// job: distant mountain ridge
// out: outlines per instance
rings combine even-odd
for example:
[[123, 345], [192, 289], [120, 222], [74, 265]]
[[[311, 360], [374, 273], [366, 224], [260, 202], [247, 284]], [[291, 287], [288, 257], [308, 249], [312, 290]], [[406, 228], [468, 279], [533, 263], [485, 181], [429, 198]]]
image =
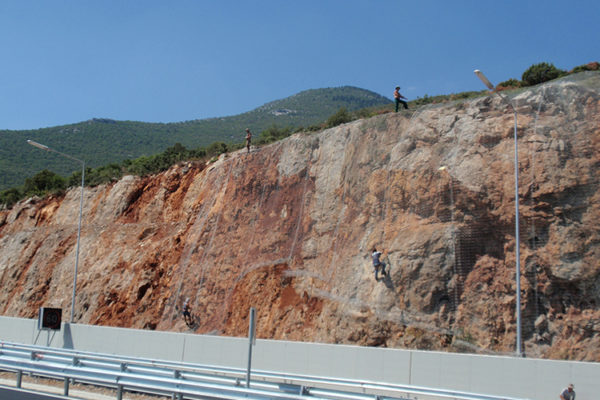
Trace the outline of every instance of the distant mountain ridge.
[[306, 127], [323, 122], [343, 106], [349, 111], [388, 104], [392, 101], [372, 91], [350, 86], [306, 90], [286, 98], [267, 103], [251, 111], [238, 115], [170, 123], [150, 123], [134, 121], [121, 121], [105, 118], [95, 118], [77, 123], [33, 130], [0, 130], [0, 190], [23, 184], [24, 180], [46, 168], [65, 177], [80, 168], [74, 162], [55, 154], [44, 152], [27, 145], [26, 140], [30, 139], [85, 161], [87, 166], [96, 167], [161, 152], [178, 142], [189, 148], [205, 147], [215, 142], [238, 143], [244, 140], [243, 130], [248, 126], [256, 135], [274, 124], [280, 127]]

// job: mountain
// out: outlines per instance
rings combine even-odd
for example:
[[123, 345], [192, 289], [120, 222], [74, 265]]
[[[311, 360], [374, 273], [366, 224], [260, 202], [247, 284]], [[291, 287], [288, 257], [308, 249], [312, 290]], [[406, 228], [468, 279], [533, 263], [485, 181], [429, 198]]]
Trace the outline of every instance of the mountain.
[[[485, 96], [358, 120], [318, 132], [299, 133], [246, 154], [245, 150], [224, 154], [215, 162], [183, 162], [158, 175], [142, 177], [127, 176], [117, 182], [85, 189], [75, 312], [76, 323], [190, 332], [181, 315], [181, 306], [188, 297], [196, 322], [192, 332], [228, 336], [246, 336], [249, 306], [256, 308], [258, 338], [514, 355], [517, 328], [515, 265], [519, 253], [523, 344], [527, 357], [600, 361], [600, 163], [600, 73], [584, 73], [507, 94], [518, 113], [520, 252], [516, 252], [513, 111], [497, 96]], [[64, 195], [30, 199], [0, 213], [0, 314], [35, 319], [39, 306], [62, 307], [65, 316], [70, 313], [80, 194], [75, 187]], [[390, 275], [376, 282], [370, 256], [373, 246], [383, 251]]]
[[235, 116], [171, 123], [149, 123], [130, 121], [119, 121], [103, 118], [97, 118], [79, 123], [35, 130], [12, 131], [0, 130], [0, 190], [23, 184], [24, 180], [46, 168], [66, 177], [81, 168], [78, 164], [55, 154], [43, 152], [28, 145], [25, 140], [30, 139], [85, 161], [87, 166], [96, 167], [161, 152], [178, 142], [191, 149], [207, 146], [214, 142], [239, 143], [244, 141], [244, 130], [247, 126], [257, 135], [263, 130], [274, 124], [280, 127], [305, 127], [323, 122], [343, 106], [349, 111], [388, 104], [392, 101], [369, 90], [347, 86], [343, 87], [307, 90], [287, 98], [268, 103], [252, 111]]

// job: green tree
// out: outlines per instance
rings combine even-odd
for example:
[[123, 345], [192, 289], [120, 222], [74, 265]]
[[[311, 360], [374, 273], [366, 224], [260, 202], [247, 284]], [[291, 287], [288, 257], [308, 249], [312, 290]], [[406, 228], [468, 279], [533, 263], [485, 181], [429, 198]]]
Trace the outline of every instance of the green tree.
[[207, 153], [205, 148], [196, 148], [198, 149], [190, 150], [190, 159], [199, 159], [205, 157], [206, 157]]
[[24, 189], [24, 193], [28, 196], [36, 195], [40, 196], [50, 192], [58, 192], [63, 191], [66, 187], [66, 180], [53, 172], [45, 169], [34, 176], [34, 177], [25, 179]]
[[140, 176], [145, 176], [153, 173], [158, 170], [157, 162], [156, 157], [143, 156], [136, 159], [126, 163], [126, 168], [129, 173]]
[[288, 137], [291, 133], [291, 127], [281, 128], [274, 124], [273, 123], [270, 127], [261, 132], [257, 141], [258, 144], [267, 144]]
[[527, 86], [535, 85], [541, 83], [557, 78], [566, 74], [566, 72], [557, 68], [551, 63], [542, 62], [542, 63], [532, 65], [523, 73], [522, 78], [523, 83]]
[[228, 150], [228, 146], [226, 143], [222, 142], [214, 142], [207, 148], [206, 152], [208, 156], [216, 156], [227, 152]]
[[11, 207], [23, 197], [23, 193], [17, 188], [11, 188], [0, 192], [0, 204], [6, 205], [7, 207]]
[[[85, 186], [95, 186], [109, 182], [113, 182], [119, 180], [123, 175], [123, 167], [115, 162], [95, 169], [86, 168], [85, 175]], [[81, 171], [77, 171], [72, 174], [68, 181], [68, 187], [76, 186], [81, 184]]]
[[189, 152], [187, 148], [178, 142], [171, 147], [167, 148], [163, 154], [166, 160], [171, 164], [173, 164], [183, 160], [189, 157]]

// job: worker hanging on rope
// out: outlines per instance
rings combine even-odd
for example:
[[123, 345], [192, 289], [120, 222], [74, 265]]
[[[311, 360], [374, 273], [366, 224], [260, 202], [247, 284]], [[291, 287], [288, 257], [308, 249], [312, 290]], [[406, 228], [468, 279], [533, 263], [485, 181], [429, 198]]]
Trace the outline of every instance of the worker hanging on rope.
[[191, 309], [189, 303], [189, 298], [186, 298], [183, 305], [183, 317], [186, 324], [189, 328], [193, 328], [193, 319], [191, 313]]
[[375, 272], [375, 280], [379, 282], [379, 280], [378, 274], [381, 267], [381, 272], [383, 276], [387, 276], [387, 273], [385, 269], [386, 265], [383, 261], [380, 260], [382, 253], [379, 251], [377, 251], [376, 247], [373, 247], [372, 258], [373, 265]]

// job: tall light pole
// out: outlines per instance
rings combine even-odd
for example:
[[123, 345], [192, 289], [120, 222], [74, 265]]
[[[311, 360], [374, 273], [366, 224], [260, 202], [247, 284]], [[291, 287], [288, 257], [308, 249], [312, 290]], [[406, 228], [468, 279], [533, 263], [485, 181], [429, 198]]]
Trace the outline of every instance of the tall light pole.
[[518, 152], [517, 119], [517, 112], [512, 102], [505, 96], [496, 91], [493, 84], [489, 81], [481, 71], [476, 69], [474, 72], [477, 76], [492, 93], [498, 95], [504, 102], [508, 104], [513, 111], [514, 115], [514, 163], [515, 185], [515, 224], [516, 268], [516, 322], [517, 326], [516, 341], [516, 352], [518, 356], [522, 356], [521, 333], [521, 301], [520, 278], [520, 247], [519, 224], [519, 175]]
[[77, 278], [79, 257], [80, 241], [81, 232], [82, 214], [84, 191], [85, 167], [84, 161], [58, 151], [51, 148], [45, 145], [36, 142], [31, 140], [27, 140], [27, 143], [33, 146], [43, 150], [53, 152], [75, 161], [80, 162], [82, 166], [81, 191], [80, 202], [79, 216], [77, 240], [76, 249], [76, 258], [74, 271], [73, 284], [73, 288], [71, 310], [70, 323], [73, 323], [74, 318], [74, 314], [76, 291]]

